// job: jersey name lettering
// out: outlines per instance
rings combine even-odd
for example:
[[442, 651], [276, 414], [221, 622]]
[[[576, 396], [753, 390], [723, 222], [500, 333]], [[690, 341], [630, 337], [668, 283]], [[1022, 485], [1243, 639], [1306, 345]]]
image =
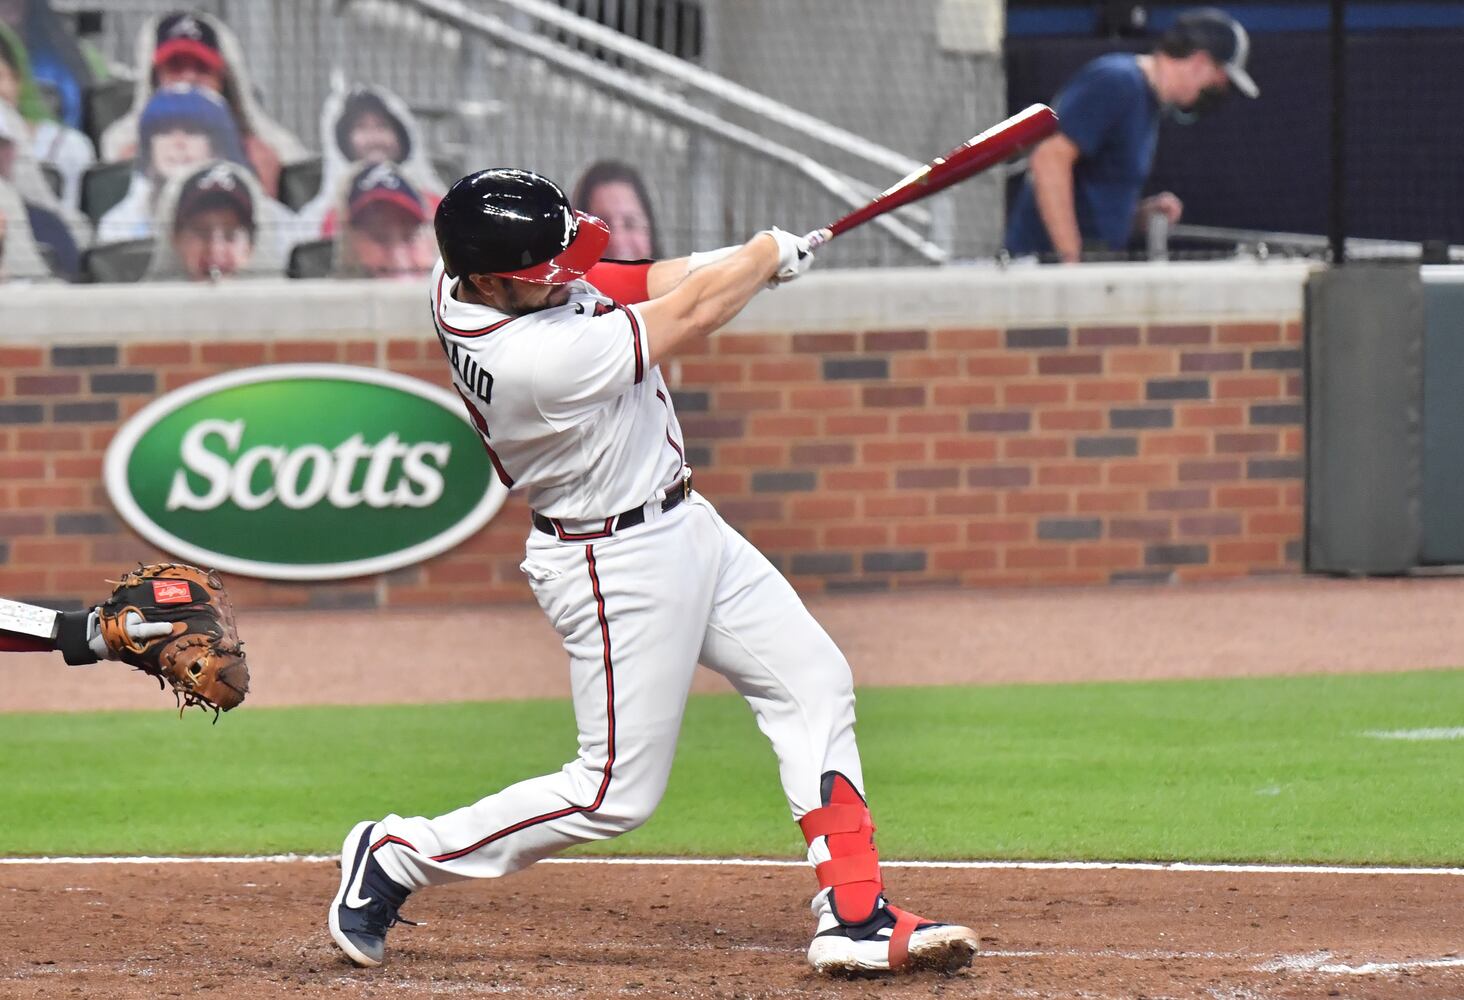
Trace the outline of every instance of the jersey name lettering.
[[464, 386], [485, 405], [490, 405], [494, 380], [492, 374], [481, 368], [468, 352], [461, 351], [457, 343], [449, 344], [439, 332], [439, 340], [453, 368], [461, 379]]

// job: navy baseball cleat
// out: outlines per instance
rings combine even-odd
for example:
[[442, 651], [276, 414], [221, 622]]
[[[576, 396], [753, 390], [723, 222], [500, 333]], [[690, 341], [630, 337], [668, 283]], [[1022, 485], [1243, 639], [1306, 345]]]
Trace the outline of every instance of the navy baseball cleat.
[[350, 960], [358, 966], [371, 967], [380, 965], [384, 961], [386, 932], [397, 923], [414, 923], [402, 919], [397, 912], [411, 891], [391, 880], [371, 854], [370, 849], [375, 822], [363, 821], [355, 826], [346, 837], [341, 850], [341, 883], [328, 914], [328, 925], [333, 939]]

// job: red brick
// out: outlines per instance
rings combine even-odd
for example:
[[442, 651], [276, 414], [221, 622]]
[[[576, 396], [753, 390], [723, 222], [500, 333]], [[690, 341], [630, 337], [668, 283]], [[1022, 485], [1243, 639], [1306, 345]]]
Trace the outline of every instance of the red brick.
[[1003, 453], [1005, 458], [1057, 458], [1070, 456], [1071, 452], [1069, 441], [1065, 438], [1018, 437], [1003, 440]]
[[[755, 361], [750, 363], [750, 380], [755, 383], [804, 382], [818, 382], [821, 376], [818, 360], [813, 358], [795, 358], [777, 361]], [[687, 371], [686, 363], [682, 364], [682, 377], [685, 382], [697, 382]], [[741, 366], [734, 365], [740, 370]]]
[[995, 350], [1001, 348], [1003, 343], [1002, 331], [994, 329], [941, 329], [934, 332], [933, 338], [935, 350]]
[[1241, 478], [1243, 474], [1242, 464], [1238, 460], [1222, 459], [1212, 460], [1192, 460], [1180, 461], [1178, 469], [1178, 481], [1183, 482], [1225, 481]]
[[1179, 426], [1185, 428], [1204, 427], [1208, 428], [1225, 427], [1242, 427], [1246, 425], [1246, 411], [1244, 407], [1233, 405], [1219, 405], [1197, 404], [1176, 407]]
[[816, 495], [814, 496], [794, 496], [790, 498], [790, 509], [792, 518], [812, 520], [822, 522], [839, 519], [848, 519], [856, 516], [857, 498], [850, 496], [836, 496]]
[[1304, 449], [1305, 441], [1305, 432], [1303, 428], [1288, 428], [1283, 433], [1281, 439], [1281, 450], [1285, 453], [1291, 455], [1300, 455]]
[[1303, 338], [1302, 327], [1300, 321], [1296, 320], [1291, 320], [1284, 325], [1283, 336], [1284, 341], [1288, 343], [1303, 343]]
[[388, 362], [420, 360], [423, 356], [425, 341], [407, 340], [391, 340], [386, 343], [386, 358]]
[[750, 416], [748, 424], [749, 437], [787, 437], [810, 438], [818, 436], [818, 419], [812, 415], [794, 414], [766, 414]]
[[1095, 353], [1080, 354], [1076, 353], [1039, 354], [1037, 370], [1040, 375], [1072, 375], [1101, 374], [1103, 370], [1103, 356]]
[[314, 341], [278, 341], [270, 344], [270, 354], [273, 361], [280, 363], [302, 363], [335, 362], [340, 360], [342, 344], [331, 340], [316, 340]]
[[931, 568], [938, 572], [974, 570], [987, 570], [996, 568], [999, 558], [997, 549], [975, 549], [966, 548], [957, 550], [936, 551], [930, 557]]
[[962, 419], [959, 414], [948, 412], [918, 412], [899, 415], [896, 420], [896, 432], [903, 434], [940, 434], [959, 433], [962, 428]]
[[85, 447], [85, 437], [81, 430], [72, 428], [44, 428], [18, 429], [16, 439], [16, 450], [20, 452], [79, 452]]
[[343, 361], [352, 364], [371, 366], [377, 364], [379, 356], [378, 346], [375, 342], [367, 341], [353, 341], [345, 343]]
[[1216, 433], [1214, 442], [1216, 454], [1275, 454], [1278, 450], [1279, 434], [1273, 430], [1247, 433]]
[[43, 350], [39, 348], [9, 347], [0, 347], [0, 367], [8, 370], [32, 368], [41, 368], [45, 363], [45, 355]]
[[824, 530], [824, 544], [830, 548], [882, 547], [891, 544], [892, 532], [892, 525], [864, 522], [859, 524], [830, 526]]
[[194, 362], [196, 343], [144, 343], [125, 345], [123, 355], [126, 365], [140, 367], [190, 364]]
[[1138, 326], [1099, 326], [1095, 327], [1079, 327], [1076, 333], [1076, 343], [1081, 347], [1107, 347], [1137, 345], [1140, 340], [1140, 332]]
[[1142, 510], [1144, 506], [1144, 494], [1137, 490], [1103, 490], [1099, 491], [1079, 491], [1076, 497], [1076, 510], [1080, 513], [1129, 513]]
[[824, 489], [838, 491], [865, 491], [890, 489], [891, 475], [887, 469], [829, 469], [822, 474]]
[[728, 333], [715, 337], [712, 341], [715, 354], [726, 356], [751, 355], [767, 356], [788, 354], [790, 343], [790, 336], [783, 334]]
[[780, 408], [782, 401], [782, 392], [778, 390], [721, 390], [716, 392], [711, 409], [715, 412], [742, 412], [768, 410]]
[[984, 520], [969, 522], [966, 527], [966, 540], [971, 543], [1016, 542], [1030, 541], [1034, 535], [1033, 521], [1029, 519], [998, 521]]
[[1243, 376], [1218, 376], [1212, 379], [1212, 387], [1216, 399], [1239, 399], [1271, 402], [1282, 395], [1283, 377], [1278, 375], [1245, 375]]
[[1105, 425], [1105, 416], [1102, 411], [1093, 409], [1077, 409], [1073, 410], [1048, 410], [1038, 413], [1038, 427], [1043, 430], [1057, 430], [1090, 431], [1103, 429]]
[[1090, 486], [1100, 484], [1102, 476], [1102, 468], [1098, 463], [1084, 462], [1067, 465], [1042, 466], [1038, 468], [1037, 482], [1038, 486]]
[[84, 486], [76, 484], [48, 484], [46, 485], [19, 485], [16, 490], [16, 502], [21, 508], [36, 509], [78, 508], [87, 504], [87, 491]]
[[966, 437], [939, 439], [934, 442], [934, 457], [938, 460], [961, 461], [990, 461], [996, 459], [998, 450], [996, 441], [987, 438]]
[[1144, 557], [1142, 545], [1105, 544], [1107, 545], [1077, 545], [1073, 547], [1076, 566], [1080, 568], [1098, 568], [1115, 569], [1138, 568], [1143, 567]]
[[1167, 462], [1109, 461], [1103, 464], [1107, 482], [1116, 485], [1165, 485], [1171, 483], [1174, 477], [1174, 467]]
[[855, 388], [851, 386], [818, 386], [791, 388], [789, 392], [789, 407], [794, 410], [825, 410], [851, 408], [857, 405], [857, 396]]
[[1063, 380], [1053, 380], [1044, 382], [1007, 384], [1002, 387], [1003, 400], [1008, 405], [1023, 405], [1068, 402], [1071, 382]]
[[903, 386], [868, 385], [861, 388], [861, 405], [872, 407], [918, 407], [926, 404], [926, 387], [917, 385]]
[[1275, 323], [1254, 323], [1250, 324], [1220, 324], [1217, 328], [1217, 341], [1221, 344], [1243, 344], [1276, 343], [1282, 342], [1282, 327]]
[[934, 495], [934, 513], [942, 515], [974, 515], [995, 514], [998, 508], [997, 495], [984, 491], [983, 493], [939, 493]]
[[1071, 510], [1072, 502], [1069, 495], [1064, 492], [1011, 491], [1005, 494], [1003, 502], [1005, 512], [1009, 514], [1046, 514], [1065, 513]]
[[960, 358], [949, 355], [905, 355], [892, 358], [890, 362], [890, 373], [892, 378], [899, 380], [933, 379], [961, 377]]
[[37, 456], [24, 458], [18, 457], [0, 458], [0, 481], [13, 481], [25, 479], [39, 480], [45, 478], [46, 472], [46, 458]]
[[717, 465], [723, 467], [748, 466], [764, 467], [769, 466], [781, 466], [787, 458], [787, 447], [780, 443], [738, 442], [729, 442], [719, 445], [717, 453]]
[[429, 584], [489, 584], [493, 578], [491, 565], [472, 560], [454, 562], [437, 560], [426, 567], [426, 574]]
[[16, 374], [13, 380], [13, 391], [16, 396], [62, 395], [79, 394], [81, 387], [80, 375], [73, 373], [58, 373], [56, 374], [32, 375]]
[[866, 517], [881, 518], [915, 516], [924, 516], [929, 508], [928, 498], [923, 495], [899, 495], [886, 497], [872, 496], [864, 498], [863, 507]]
[[927, 521], [916, 524], [900, 525], [895, 526], [895, 544], [913, 546], [943, 545], [957, 542], [960, 537], [962, 525], [957, 522]]
[[926, 459], [929, 449], [929, 442], [923, 439], [911, 437], [885, 441], [865, 441], [859, 445], [861, 460], [866, 463], [878, 463], [908, 461], [917, 461]]
[[1155, 375], [1164, 374], [1172, 374], [1178, 372], [1178, 356], [1176, 351], [1153, 349], [1110, 351], [1107, 358], [1108, 372], [1115, 374]]
[[851, 353], [857, 350], [857, 336], [853, 333], [810, 333], [808, 334], [795, 334], [792, 338], [792, 350], [797, 353]]
[[748, 479], [745, 472], [713, 469], [697, 469], [695, 486], [698, 491], [714, 498], [745, 494], [748, 487]]
[[1271, 565], [1279, 563], [1283, 556], [1283, 542], [1263, 540], [1248, 539], [1232, 541], [1217, 541], [1213, 548], [1213, 560], [1217, 563], [1233, 563], [1249, 565]]
[[1141, 400], [1143, 392], [1142, 383], [1135, 381], [1107, 380], [1083, 380], [1076, 384], [1074, 390], [1074, 399], [1079, 402], [1136, 402]]
[[1213, 332], [1211, 327], [1200, 325], [1176, 325], [1156, 324], [1148, 326], [1145, 333], [1145, 342], [1156, 345], [1177, 346], [1188, 346], [1210, 344]]
[[1037, 547], [1015, 547], [1006, 549], [1003, 555], [1003, 565], [1009, 569], [1025, 569], [1066, 568], [1072, 564], [1072, 547], [1067, 545], [1054, 545]]
[[[747, 370], [742, 363], [719, 361], [713, 362], [705, 361], [683, 361], [679, 363], [682, 383], [700, 385], [725, 384], [740, 384], [743, 380]], [[776, 379], [758, 379], [758, 381], [776, 381]]]
[[263, 365], [266, 360], [266, 346], [260, 343], [218, 342], [216, 343], [205, 343], [200, 346], [201, 360], [207, 364], [217, 364], [229, 366]]
[[968, 357], [965, 362], [965, 368], [968, 375], [980, 377], [984, 376], [1003, 377], [1029, 375], [1033, 371], [1034, 360], [1032, 356], [1024, 354], [998, 354], [1000, 355]]
[[997, 390], [994, 385], [974, 382], [967, 382], [959, 384], [938, 384], [933, 387], [933, 401], [936, 406], [979, 406], [995, 404], [997, 397]]
[[1240, 535], [1241, 520], [1239, 515], [1231, 513], [1217, 513], [1215, 514], [1201, 514], [1181, 516], [1178, 521], [1178, 532], [1181, 537], [1207, 537]]
[[862, 335], [863, 350], [867, 352], [916, 351], [926, 350], [930, 338], [926, 330], [897, 330], [895, 331], [871, 331]]
[[1251, 535], [1270, 535], [1277, 534], [1291, 536], [1299, 536], [1302, 532], [1302, 516], [1300, 511], [1285, 511], [1281, 512], [1259, 512], [1246, 515], [1246, 534]]
[[856, 414], [832, 415], [824, 417], [825, 433], [832, 435], [873, 435], [889, 433], [892, 423], [892, 418], [889, 414], [872, 413], [854, 413]]
[[1202, 433], [1148, 433], [1140, 437], [1140, 450], [1143, 457], [1204, 455], [1210, 452], [1210, 438]]
[[1278, 486], [1262, 485], [1245, 485], [1243, 486], [1221, 486], [1216, 491], [1216, 506], [1223, 509], [1239, 508], [1256, 509], [1268, 509], [1278, 506], [1281, 501], [1281, 490]]

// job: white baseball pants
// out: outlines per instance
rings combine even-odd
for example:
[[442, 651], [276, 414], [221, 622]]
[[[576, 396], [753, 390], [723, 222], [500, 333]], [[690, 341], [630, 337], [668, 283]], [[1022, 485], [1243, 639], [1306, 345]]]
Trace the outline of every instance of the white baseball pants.
[[845, 658], [776, 569], [698, 494], [666, 513], [650, 505], [646, 522], [606, 539], [573, 542], [532, 531], [523, 570], [569, 655], [579, 756], [556, 773], [529, 779], [437, 818], [387, 816], [375, 830], [376, 858], [391, 878], [408, 888], [507, 874], [577, 843], [609, 838], [636, 828], [651, 816], [666, 787], [694, 669], [698, 661], [725, 676], [747, 700], [778, 758], [782, 785], [795, 819], [821, 806], [820, 781], [824, 771], [839, 770], [863, 792], [863, 778], [855, 742], [852, 679]]

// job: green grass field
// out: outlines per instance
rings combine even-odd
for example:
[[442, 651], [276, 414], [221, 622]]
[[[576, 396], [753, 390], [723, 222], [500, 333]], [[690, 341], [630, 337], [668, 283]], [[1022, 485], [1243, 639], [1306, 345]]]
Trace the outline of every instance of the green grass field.
[[[1464, 741], [1404, 742], [1364, 738], [1361, 731], [1464, 726], [1464, 671], [1187, 682], [862, 690], [859, 733], [883, 856], [894, 858], [1156, 859], [1451, 864], [1464, 863]], [[333, 852], [352, 822], [388, 812], [437, 814], [513, 781], [557, 768], [574, 750], [573, 726], [567, 702], [519, 702], [373, 708], [243, 709], [210, 726], [202, 714], [138, 713], [0, 715], [0, 855]], [[630, 855], [797, 856], [802, 844], [777, 785], [774, 758], [739, 698], [712, 696], [692, 699], [669, 792], [653, 821], [626, 837], [585, 850]]]

